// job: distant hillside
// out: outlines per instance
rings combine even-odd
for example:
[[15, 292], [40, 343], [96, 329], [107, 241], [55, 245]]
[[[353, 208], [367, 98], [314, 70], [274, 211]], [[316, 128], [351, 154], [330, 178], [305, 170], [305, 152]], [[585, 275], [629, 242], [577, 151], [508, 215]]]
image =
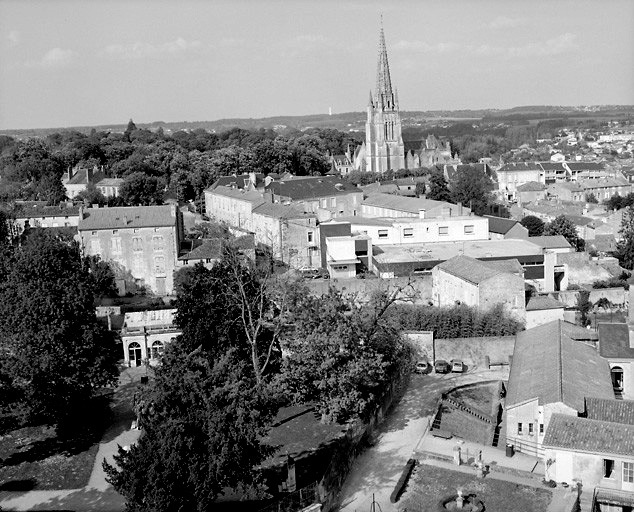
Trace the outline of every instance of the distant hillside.
[[[509, 122], [555, 118], [607, 118], [614, 119], [634, 117], [634, 105], [604, 105], [602, 106], [524, 106], [505, 109], [406, 111], [401, 112], [403, 126], [432, 127], [436, 125], [465, 121]], [[150, 123], [141, 123], [135, 121], [138, 127], [155, 130], [161, 127], [168, 133], [183, 130], [203, 129], [218, 132], [237, 127], [244, 129], [272, 128], [304, 130], [310, 128], [331, 128], [343, 131], [364, 131], [366, 112], [349, 112], [330, 115], [320, 114], [297, 116], [278, 116], [258, 119], [248, 118], [223, 119], [212, 121], [190, 121], [170, 122], [157, 121]], [[124, 132], [128, 122], [120, 124], [41, 129], [9, 130], [1, 130], [0, 134], [18, 137], [45, 136], [52, 133], [67, 130], [74, 130], [88, 134], [93, 128], [99, 131]]]

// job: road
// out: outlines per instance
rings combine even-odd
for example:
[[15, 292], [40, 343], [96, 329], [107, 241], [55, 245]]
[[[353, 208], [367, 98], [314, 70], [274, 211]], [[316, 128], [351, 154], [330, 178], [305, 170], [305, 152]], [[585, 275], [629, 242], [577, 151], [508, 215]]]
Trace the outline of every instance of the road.
[[508, 370], [487, 370], [460, 374], [436, 375], [413, 375], [405, 394], [382, 425], [376, 444], [360, 455], [355, 462], [340, 493], [340, 512], [371, 512], [373, 495], [382, 512], [394, 512], [398, 510], [395, 504], [390, 503], [390, 495], [404, 467], [422, 436], [428, 423], [436, 412], [436, 401], [440, 394], [444, 391], [460, 385], [487, 380], [508, 380]]

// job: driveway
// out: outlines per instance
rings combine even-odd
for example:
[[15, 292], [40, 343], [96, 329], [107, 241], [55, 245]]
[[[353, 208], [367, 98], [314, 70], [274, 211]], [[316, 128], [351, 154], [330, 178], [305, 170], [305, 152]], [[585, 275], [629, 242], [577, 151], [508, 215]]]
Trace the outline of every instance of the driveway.
[[376, 444], [360, 455], [353, 465], [340, 493], [340, 512], [363, 512], [371, 510], [373, 496], [383, 512], [397, 511], [397, 505], [390, 503], [390, 496], [407, 460], [411, 457], [427, 426], [436, 411], [436, 403], [440, 394], [444, 391], [460, 385], [487, 380], [508, 380], [508, 370], [475, 370], [466, 374], [430, 375], [413, 375], [405, 394], [382, 425]]

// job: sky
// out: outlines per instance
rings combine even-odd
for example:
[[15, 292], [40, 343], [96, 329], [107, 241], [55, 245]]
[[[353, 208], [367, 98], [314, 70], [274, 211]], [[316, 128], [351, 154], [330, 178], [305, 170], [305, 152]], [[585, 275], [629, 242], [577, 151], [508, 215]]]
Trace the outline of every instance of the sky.
[[398, 89], [401, 110], [443, 110], [501, 108], [528, 105], [573, 105], [634, 104], [634, 0], [406, 0], [387, 2], [351, 0], [231, 0], [0, 0], [0, 129], [67, 127], [127, 122], [131, 118], [138, 123], [261, 117], [363, 111], [375, 82], [380, 17], [382, 13], [393, 86]]

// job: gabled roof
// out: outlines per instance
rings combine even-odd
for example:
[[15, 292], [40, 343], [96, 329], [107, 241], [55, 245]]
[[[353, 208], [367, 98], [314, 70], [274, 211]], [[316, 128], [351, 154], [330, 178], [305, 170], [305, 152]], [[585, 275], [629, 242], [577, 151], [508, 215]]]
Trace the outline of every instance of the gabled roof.
[[88, 230], [127, 228], [156, 227], [176, 226], [176, 206], [170, 205], [164, 206], [115, 207], [103, 208], [91, 208], [83, 209], [83, 218], [80, 212], [78, 231]]
[[603, 164], [596, 162], [567, 162], [568, 168], [572, 171], [595, 170], [604, 170]]
[[494, 233], [501, 234], [505, 234], [513, 228], [519, 222], [515, 220], [488, 215], [484, 215], [485, 218], [489, 219], [489, 232]]
[[[427, 211], [432, 209], [445, 207], [450, 208], [454, 211], [457, 211], [459, 207], [454, 204], [442, 201], [436, 201], [431, 199], [406, 197], [388, 194], [377, 193], [375, 194], [370, 194], [363, 202], [364, 205], [373, 206], [397, 210], [415, 214], [419, 214], [420, 209]], [[462, 209], [462, 215], [468, 215], [471, 210], [463, 206]]]
[[555, 413], [551, 417], [543, 442], [543, 447], [553, 447], [576, 451], [595, 453], [634, 456], [634, 425], [630, 425], [590, 419]]
[[[73, 177], [65, 185], [85, 185], [89, 184], [88, 175], [89, 169], [82, 168], [77, 170]], [[104, 177], [104, 173], [100, 171], [94, 171], [92, 175], [92, 182], [94, 183], [100, 180]]]
[[529, 163], [526, 162], [522, 163], [508, 163], [502, 166], [497, 172], [498, 173], [524, 171], [542, 171], [541, 166], [535, 162]]
[[584, 397], [614, 398], [609, 366], [606, 360], [601, 358], [593, 346], [573, 339], [586, 333], [576, 333], [580, 330], [587, 331], [577, 325], [557, 320], [517, 333], [510, 374], [506, 401], [507, 407], [522, 403], [528, 400], [537, 399], [540, 405], [561, 402], [578, 411], [583, 411], [585, 406]]
[[271, 182], [266, 188], [266, 190], [282, 197], [288, 197], [292, 200], [301, 200], [342, 195], [346, 195], [352, 193], [361, 193], [361, 190], [346, 180], [336, 176], [321, 176], [319, 177], [303, 177], [286, 180]]
[[252, 213], [264, 215], [270, 217], [281, 219], [313, 218], [316, 218], [316, 215], [311, 213], [305, 213], [302, 209], [289, 205], [276, 204], [265, 202], [253, 208]]
[[548, 296], [533, 296], [528, 299], [526, 306], [526, 311], [536, 311], [556, 309], [562, 309], [566, 306], [561, 302]]
[[254, 203], [262, 203], [264, 200], [261, 192], [257, 191], [247, 191], [243, 189], [232, 188], [224, 186], [218, 186], [214, 188], [207, 189], [205, 192], [221, 196], [228, 197]]
[[576, 182], [556, 182], [558, 183], [551, 184], [550, 187], [553, 188], [562, 188], [568, 190], [572, 192], [581, 192], [585, 189], [584, 188], [580, 183]]
[[497, 266], [463, 255], [459, 255], [452, 258], [437, 265], [435, 268], [442, 270], [463, 280], [477, 285], [493, 277], [509, 272]]
[[634, 400], [603, 399], [590, 397], [586, 399], [586, 418], [591, 419], [616, 423], [634, 425]]
[[223, 241], [220, 239], [209, 239], [211, 240], [206, 240], [200, 245], [196, 247], [189, 252], [179, 257], [178, 260], [183, 261], [195, 260], [218, 259], [222, 258]]
[[[216, 181], [210, 188], [213, 189], [219, 186], [224, 186], [228, 187], [235, 186], [236, 188], [243, 189], [247, 187], [250, 183], [251, 178], [249, 174], [240, 174], [242, 175], [230, 176], [225, 176], [219, 177]], [[261, 173], [255, 173], [255, 185], [261, 184], [263, 181], [265, 176]]]
[[572, 247], [563, 235], [552, 235], [548, 236], [541, 236], [531, 237], [527, 240], [545, 249], [566, 248], [570, 248]]
[[563, 163], [551, 162], [539, 162], [540, 166], [545, 170], [561, 171], [566, 172], [566, 169]]
[[542, 191], [546, 189], [545, 185], [538, 182], [532, 181], [531, 181], [518, 186], [516, 188], [517, 191], [521, 192]]
[[77, 206], [64, 207], [60, 206], [41, 206], [36, 206], [24, 207], [22, 206], [17, 208], [12, 212], [16, 219], [50, 217], [79, 216], [79, 207]]
[[634, 359], [634, 345], [630, 341], [629, 324], [623, 323], [599, 323], [598, 327], [599, 339], [599, 352], [601, 356], [607, 359]]
[[96, 186], [121, 186], [124, 181], [122, 178], [104, 178], [97, 182], [96, 181]]

